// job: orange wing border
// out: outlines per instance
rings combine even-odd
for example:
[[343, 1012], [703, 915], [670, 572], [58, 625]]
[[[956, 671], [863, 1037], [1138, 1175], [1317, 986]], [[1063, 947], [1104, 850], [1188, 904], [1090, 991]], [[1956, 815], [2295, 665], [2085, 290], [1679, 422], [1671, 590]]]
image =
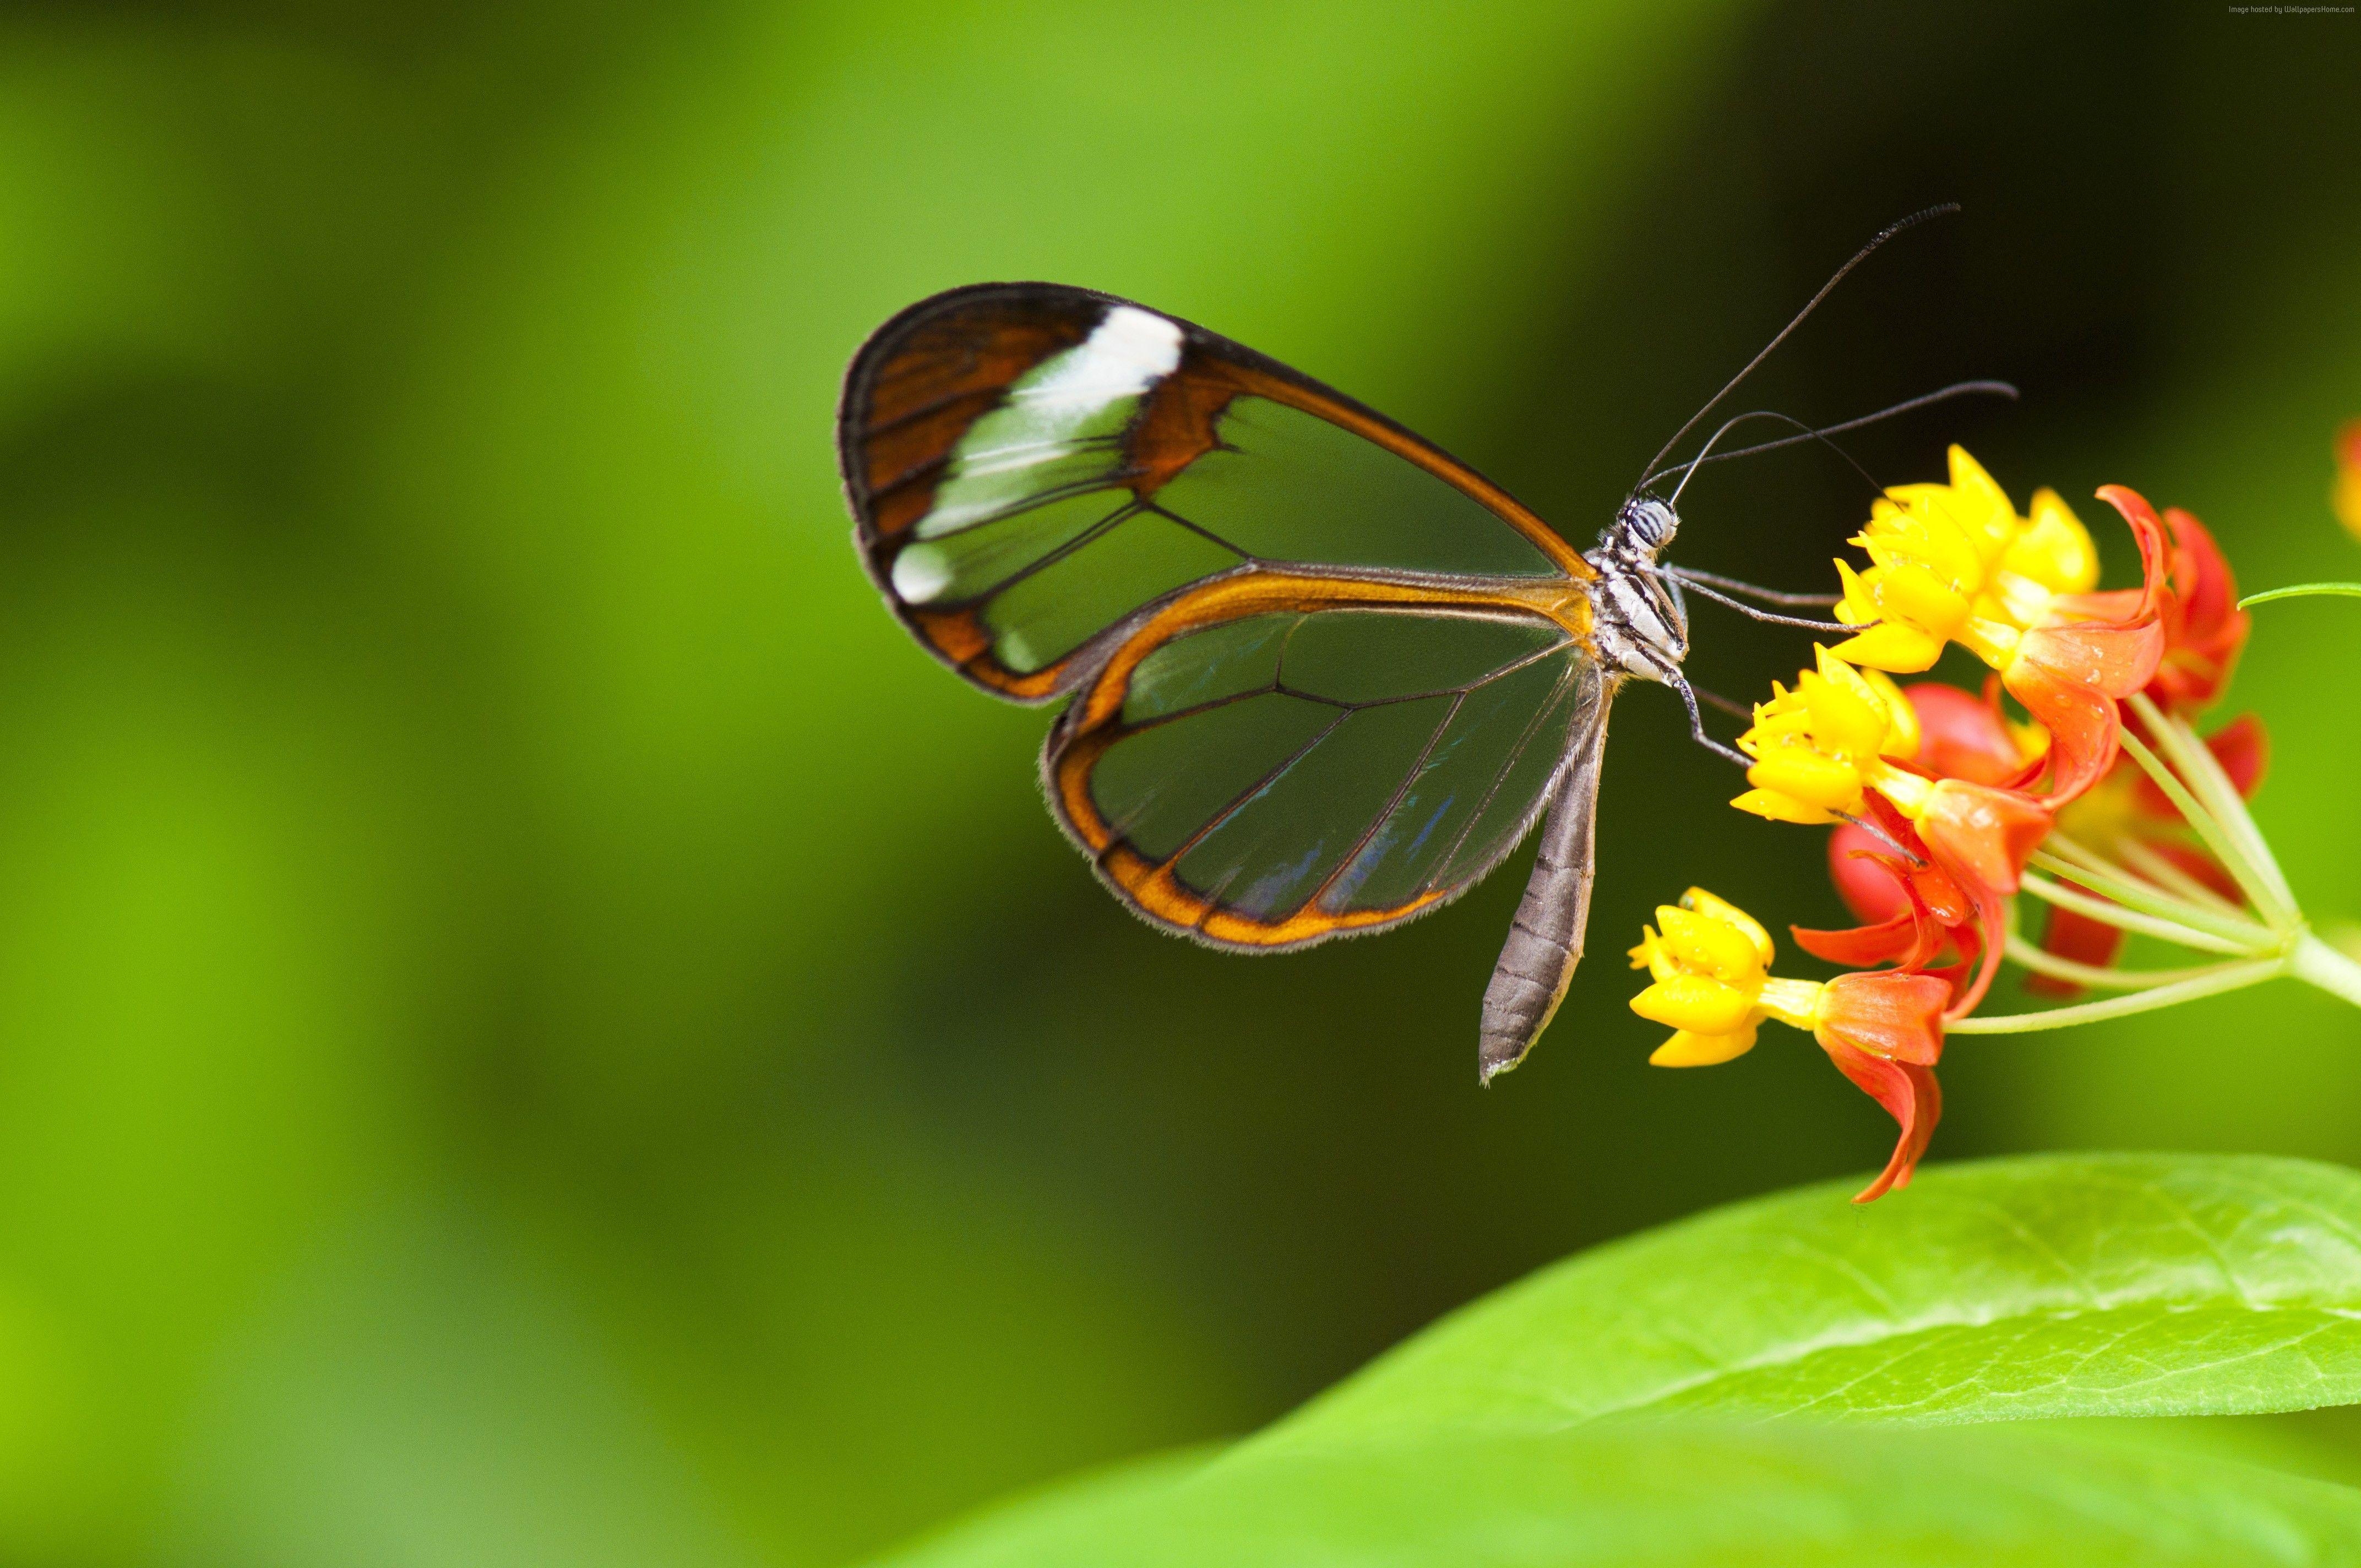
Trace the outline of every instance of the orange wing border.
[[1222, 948], [1280, 952], [1406, 920], [1446, 903], [1471, 883], [1435, 889], [1398, 906], [1344, 912], [1322, 911], [1312, 901], [1278, 921], [1265, 921], [1228, 909], [1180, 884], [1171, 869], [1201, 834], [1159, 861], [1141, 854], [1105, 821], [1090, 792], [1093, 771], [1110, 748], [1135, 730], [1120, 721], [1133, 674], [1148, 654], [1178, 637], [1257, 614], [1362, 609], [1426, 610], [1542, 623], [1562, 632], [1587, 656], [1590, 655], [1589, 599], [1578, 582], [1546, 579], [1414, 579], [1397, 574], [1290, 571], [1246, 566], [1186, 589], [1128, 618], [1120, 641], [1089, 676], [1044, 741], [1042, 784], [1058, 824], [1091, 861], [1100, 880], [1137, 914], [1159, 927]]
[[[844, 383], [837, 417], [840, 466], [863, 565], [898, 620], [940, 661], [983, 690], [1021, 703], [1045, 703], [1076, 687], [1131, 634], [1130, 624], [1230, 575], [1175, 589], [1038, 671], [1011, 671], [995, 659], [980, 605], [931, 609], [906, 604], [893, 589], [890, 570], [969, 425], [995, 405], [1007, 386], [1044, 358], [1082, 341], [1108, 310], [1129, 305], [1172, 323], [1184, 336], [1180, 365], [1154, 386], [1125, 435], [1120, 480], [1141, 504], [1216, 444], [1218, 420], [1235, 398], [1256, 395], [1311, 413], [1414, 464], [1476, 500], [1538, 550], [1561, 576], [1532, 580], [1559, 587], [1595, 580], [1596, 570], [1534, 512], [1478, 471], [1369, 407], [1276, 360], [1179, 317], [1095, 291], [1040, 282], [976, 284], [929, 296], [890, 319], [857, 351]], [[1500, 585], [1527, 579], [1450, 578], [1366, 569], [1338, 570], [1334, 580]]]

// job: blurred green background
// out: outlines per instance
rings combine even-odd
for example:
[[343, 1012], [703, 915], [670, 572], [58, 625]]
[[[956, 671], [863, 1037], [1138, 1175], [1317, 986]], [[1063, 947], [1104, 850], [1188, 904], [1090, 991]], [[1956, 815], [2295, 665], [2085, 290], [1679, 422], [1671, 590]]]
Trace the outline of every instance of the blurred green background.
[[[1591, 963], [1531, 1064], [1487, 1093], [1474, 1085], [1475, 1009], [1523, 871], [1386, 939], [1248, 961], [1159, 938], [1104, 896], [1047, 819], [1032, 775], [1043, 715], [991, 704], [928, 662], [884, 614], [849, 548], [829, 443], [837, 376], [866, 330], [922, 293], [977, 279], [1043, 277], [1115, 291], [1200, 320], [1373, 401], [1497, 476], [1585, 544], [1657, 443], [1877, 225], [1936, 200], [1967, 206], [1866, 267], [1751, 394], [1799, 415], [1844, 416], [1965, 375], [2015, 378], [2026, 399], [1889, 425], [1856, 444], [1883, 479], [1936, 477], [1945, 441], [1963, 438], [2015, 494], [2124, 480], [2208, 519], [2252, 587], [2361, 571], [2327, 512], [2329, 432], [2361, 401], [2361, 23], [2199, 5], [1373, 5], [1219, 0], [1148, 11], [1072, 5], [159, 2], [11, 6], [0, 37], [0, 1561], [62, 1564], [832, 1564], [1072, 1466], [1250, 1428], [1453, 1305], [1571, 1249], [1726, 1199], [1879, 1164], [1891, 1124], [1795, 1036], [1714, 1072], [1653, 1072], [1617, 957], [1652, 905], [1700, 881], [1776, 923], [1834, 921], [1816, 835], [1740, 817], [1664, 693], [1634, 692], [1616, 713]], [[2361, 1161], [2361, 1016], [2287, 985], [2100, 1030], [1959, 1043], [1936, 1157], [2070, 1146], [2243, 1149]], [[2361, 917], [2360, 620], [2334, 600], [2268, 608], [2236, 693], [2279, 740], [2259, 814], [2316, 916]], [[1816, 587], [1866, 490], [1827, 455], [1797, 452], [1712, 470], [1685, 505], [1687, 564]], [[1747, 696], [1804, 658], [1809, 640], [1703, 609], [1696, 674]], [[2084, 504], [2120, 577], [2128, 542]]]

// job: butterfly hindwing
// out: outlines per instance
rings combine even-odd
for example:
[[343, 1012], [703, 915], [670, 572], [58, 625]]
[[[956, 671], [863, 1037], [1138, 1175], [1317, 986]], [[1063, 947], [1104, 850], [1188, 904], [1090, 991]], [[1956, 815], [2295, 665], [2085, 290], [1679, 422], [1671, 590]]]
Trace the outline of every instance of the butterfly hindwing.
[[1060, 819], [1125, 901], [1154, 922], [1217, 945], [1259, 950], [1295, 947], [1406, 920], [1458, 894], [1502, 860], [1529, 831], [1577, 729], [1599, 705], [1600, 675], [1583, 643], [1550, 620], [1475, 602], [1438, 601], [1404, 587], [1272, 573], [1208, 585], [1164, 608], [1089, 680], [1051, 732], [1044, 755], [1045, 782]]
[[1340, 571], [1362, 577], [1471, 578], [1537, 587], [1587, 580], [1592, 569], [1527, 510], [1466, 466], [1338, 392], [1193, 324], [1110, 297], [1055, 284], [1005, 284], [958, 290], [912, 306], [864, 345], [849, 375], [840, 421], [840, 452], [864, 558], [900, 617], [938, 656], [987, 690], [1019, 700], [1041, 700], [1072, 689], [1159, 604], [1214, 578], [1284, 567]]

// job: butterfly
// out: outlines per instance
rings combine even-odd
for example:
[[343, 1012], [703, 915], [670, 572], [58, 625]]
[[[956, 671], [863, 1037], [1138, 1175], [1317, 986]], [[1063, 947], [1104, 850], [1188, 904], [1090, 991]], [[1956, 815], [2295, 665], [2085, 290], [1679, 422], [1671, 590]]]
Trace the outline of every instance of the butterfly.
[[[1271, 953], [1389, 927], [1443, 906], [1490, 872], [1545, 818], [1533, 869], [1481, 1004], [1478, 1072], [1485, 1080], [1520, 1063], [1557, 1009], [1582, 954], [1593, 880], [1597, 800], [1610, 705], [1627, 680], [1659, 682], [1681, 696], [1696, 739], [1742, 764], [1747, 759], [1708, 737], [1682, 665], [1690, 645], [1683, 584], [1766, 620], [1826, 626], [1749, 609], [1707, 584], [1787, 602], [1814, 602], [1662, 565], [1679, 526], [1676, 500], [1648, 493], [1657, 478], [1693, 472], [1708, 454], [1643, 479], [1589, 552], [1577, 552], [1505, 489], [1422, 437], [1315, 379], [1188, 321], [1105, 293], [1045, 282], [958, 288], [915, 303], [878, 329], [851, 361], [840, 407], [839, 452], [858, 551], [896, 618], [937, 658], [986, 693], [1024, 704], [1066, 699], [1042, 751], [1041, 779], [1053, 815], [1114, 894], [1152, 924], [1224, 949]], [[1790, 331], [1852, 266], [1921, 214], [1879, 235], [1789, 324]]]

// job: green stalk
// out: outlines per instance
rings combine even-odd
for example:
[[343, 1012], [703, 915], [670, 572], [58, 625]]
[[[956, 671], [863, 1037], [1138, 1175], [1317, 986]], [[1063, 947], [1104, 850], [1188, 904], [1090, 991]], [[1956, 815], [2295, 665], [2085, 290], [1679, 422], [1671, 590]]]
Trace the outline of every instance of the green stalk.
[[2164, 715], [2146, 695], [2136, 693], [2128, 700], [2223, 828], [2238, 843], [2253, 869], [2270, 885], [2286, 916], [2295, 916], [2298, 906], [2290, 887], [2234, 784], [2213, 752], [2185, 722]]
[[2308, 931], [2301, 938], [2289, 956], [2290, 973], [2356, 1005], [2361, 1005], [2361, 963]]
[[2317, 582], [2267, 590], [2252, 594], [2238, 601], [2237, 608], [2243, 609], [2251, 606], [2291, 597], [2318, 596], [2337, 596], [2361, 598], [2361, 583], [2343, 582]]
[[2118, 842], [2118, 850], [2126, 865], [2147, 879], [2188, 900], [2192, 905], [2233, 916], [2243, 917], [2242, 907], [2201, 882], [2153, 849], [2133, 838], [2125, 837]]
[[2123, 746], [2172, 802], [2268, 921], [2282, 924], [2293, 912], [2281, 902], [2213, 814], [2200, 804], [2191, 791], [2148, 748], [2126, 729], [2121, 737]]
[[2270, 930], [2251, 921], [2222, 916], [2112, 873], [2077, 865], [2044, 851], [2037, 851], [2028, 861], [2131, 909], [2211, 934], [2238, 945], [2234, 950], [2250, 951], [2277, 946]]
[[2006, 957], [2025, 969], [2058, 980], [2095, 989], [2136, 991], [2173, 984], [2212, 974], [2224, 966], [2217, 965], [2196, 966], [2164, 970], [2134, 970], [2084, 964], [2052, 955], [2021, 936], [2012, 932], [2008, 939]]
[[[2168, 1007], [2212, 994], [2244, 988], [2290, 971], [2291, 959], [2273, 958], [2247, 962], [2216, 966], [2188, 980], [2110, 999], [2043, 1012], [1969, 1017], [1947, 1025], [1946, 1034], [2002, 1034], [2033, 1032], [2074, 1026]], [[2361, 991], [2353, 999], [2361, 1002]]]
[[2027, 872], [2020, 880], [2020, 889], [2039, 899], [2119, 928], [2151, 936], [2183, 947], [2242, 957], [2253, 956], [2257, 950], [2258, 943], [2227, 938], [2170, 920], [2140, 914], [2124, 906], [2051, 882]]

